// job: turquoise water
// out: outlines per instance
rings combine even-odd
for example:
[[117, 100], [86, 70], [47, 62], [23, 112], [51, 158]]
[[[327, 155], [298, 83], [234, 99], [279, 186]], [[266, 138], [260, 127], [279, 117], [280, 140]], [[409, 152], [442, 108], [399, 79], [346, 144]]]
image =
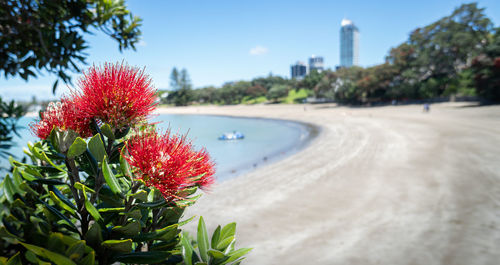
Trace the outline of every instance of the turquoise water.
[[[242, 118], [237, 118], [222, 116], [194, 115], [158, 115], [151, 120], [159, 123], [157, 128], [164, 130], [170, 127], [173, 132], [188, 134], [188, 138], [192, 139], [196, 148], [205, 147], [216, 163], [216, 178], [220, 181], [230, 178], [289, 155], [297, 151], [305, 145], [311, 133], [310, 128], [301, 124], [292, 122], [275, 120]], [[29, 140], [33, 142], [37, 140], [28, 130], [28, 124], [34, 119], [25, 117], [19, 123], [26, 127], [21, 132], [21, 138], [16, 139], [17, 147], [10, 151], [18, 157], [23, 157], [22, 149]], [[217, 139], [223, 132], [241, 131], [246, 137], [242, 140], [222, 141]], [[7, 162], [3, 160], [1, 164], [5, 166]]]

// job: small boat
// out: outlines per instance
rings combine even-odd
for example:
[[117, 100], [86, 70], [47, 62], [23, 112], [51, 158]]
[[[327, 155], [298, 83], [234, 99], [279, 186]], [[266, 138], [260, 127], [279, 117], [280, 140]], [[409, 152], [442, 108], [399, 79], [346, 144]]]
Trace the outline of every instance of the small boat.
[[227, 132], [221, 135], [218, 139], [221, 140], [237, 140], [244, 139], [244, 135], [243, 133], [234, 131], [235, 132], [230, 133], [227, 133]]

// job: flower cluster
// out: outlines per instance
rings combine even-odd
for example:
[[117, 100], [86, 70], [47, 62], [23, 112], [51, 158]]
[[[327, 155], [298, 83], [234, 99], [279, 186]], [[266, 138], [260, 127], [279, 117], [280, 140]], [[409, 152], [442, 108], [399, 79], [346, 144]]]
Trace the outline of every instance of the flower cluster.
[[54, 127], [62, 131], [68, 130], [70, 129], [78, 133], [83, 137], [88, 137], [92, 135], [90, 127], [90, 119], [81, 117], [78, 110], [72, 100], [68, 99], [62, 99], [61, 102], [54, 103], [50, 103], [45, 111], [41, 115], [41, 119], [38, 123], [30, 124], [31, 129], [35, 135], [42, 139], [47, 139]]
[[103, 68], [93, 67], [89, 69], [78, 83], [80, 90], [79, 92], [74, 91], [73, 94], [78, 109], [80, 109], [84, 115], [109, 124], [114, 128], [120, 128], [143, 121], [156, 108], [156, 90], [152, 87], [151, 82], [148, 76], [138, 69], [122, 65], [105, 64]]
[[105, 64], [103, 68], [91, 67], [79, 82], [80, 91], [73, 91], [71, 95], [58, 103], [51, 103], [45, 112], [41, 113], [41, 120], [31, 126], [33, 133], [42, 139], [46, 139], [54, 127], [63, 130], [71, 129], [77, 132], [83, 137], [87, 137], [91, 135], [90, 125], [93, 120], [98, 123], [104, 122], [121, 131], [122, 127], [129, 127], [145, 120], [150, 113], [154, 111], [156, 104], [156, 93], [151, 84], [149, 77], [138, 69], [121, 64]]
[[126, 151], [124, 156], [130, 165], [137, 169], [136, 175], [148, 186], [154, 187], [160, 191], [166, 200], [175, 200], [180, 198], [179, 193], [184, 189], [196, 186], [203, 188], [207, 187], [213, 182], [214, 166], [205, 150], [195, 151], [191, 143], [187, 141], [184, 136], [172, 135], [168, 130], [163, 134], [148, 130], [143, 132], [139, 132], [128, 140], [126, 144]]

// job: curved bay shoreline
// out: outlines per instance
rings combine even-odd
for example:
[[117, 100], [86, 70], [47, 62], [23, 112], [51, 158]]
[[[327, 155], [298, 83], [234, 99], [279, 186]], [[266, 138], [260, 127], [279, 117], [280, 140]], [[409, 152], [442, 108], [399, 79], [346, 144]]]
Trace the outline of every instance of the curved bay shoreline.
[[[331, 105], [305, 105], [211, 106], [160, 109], [158, 113], [224, 115], [283, 119], [305, 122], [321, 127], [321, 133], [304, 149], [283, 159], [216, 185], [187, 211], [186, 216], [203, 215], [210, 231], [217, 225], [237, 221], [237, 247], [254, 247], [244, 264], [495, 264], [500, 258], [500, 162], [500, 106], [466, 108], [458, 104], [432, 104], [431, 113], [424, 114], [420, 105], [361, 108], [348, 108]], [[193, 232], [197, 222], [192, 222], [187, 227]]]

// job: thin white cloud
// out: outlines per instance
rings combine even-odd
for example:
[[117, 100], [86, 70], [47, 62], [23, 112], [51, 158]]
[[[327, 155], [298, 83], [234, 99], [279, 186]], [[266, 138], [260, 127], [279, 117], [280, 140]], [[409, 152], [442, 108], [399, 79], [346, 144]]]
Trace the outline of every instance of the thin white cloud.
[[147, 46], [147, 43], [143, 40], [141, 39], [137, 44], [137, 46], [143, 47]]
[[258, 45], [255, 47], [250, 49], [249, 53], [251, 54], [249, 55], [256, 55], [254, 56], [263, 55], [269, 52], [269, 49], [265, 47]]

